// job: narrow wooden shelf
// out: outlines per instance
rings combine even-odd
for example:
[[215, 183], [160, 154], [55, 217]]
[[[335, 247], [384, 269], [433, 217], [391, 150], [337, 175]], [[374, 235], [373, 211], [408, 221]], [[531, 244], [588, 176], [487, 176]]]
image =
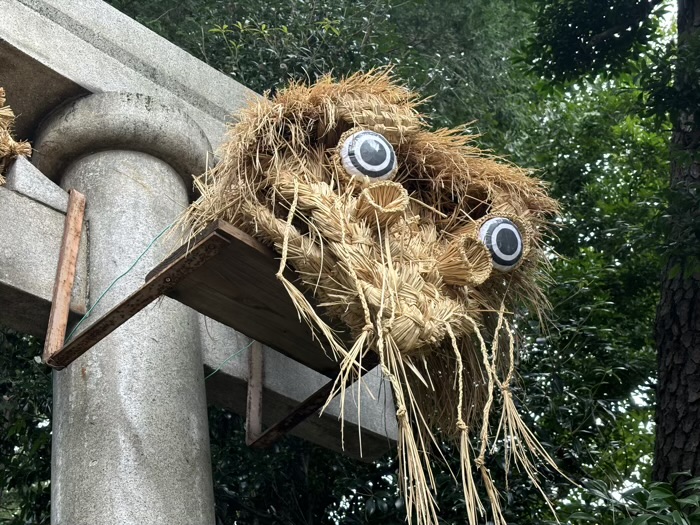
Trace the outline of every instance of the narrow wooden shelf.
[[161, 295], [166, 295], [248, 336], [329, 377], [334, 377], [339, 369], [337, 363], [325, 353], [320, 343], [315, 340], [310, 329], [299, 317], [284, 287], [275, 276], [279, 263], [272, 251], [248, 235], [225, 222], [217, 221], [188, 246], [182, 246], [149, 273], [145, 284], [52, 355], [46, 363], [55, 368], [64, 368]]

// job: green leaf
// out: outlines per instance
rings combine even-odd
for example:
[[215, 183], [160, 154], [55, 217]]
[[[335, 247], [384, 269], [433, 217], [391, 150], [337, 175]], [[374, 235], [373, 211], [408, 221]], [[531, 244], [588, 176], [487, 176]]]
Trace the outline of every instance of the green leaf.
[[572, 520], [580, 520], [594, 522], [598, 520], [592, 515], [584, 512], [574, 512], [573, 514], [569, 515], [569, 519]]

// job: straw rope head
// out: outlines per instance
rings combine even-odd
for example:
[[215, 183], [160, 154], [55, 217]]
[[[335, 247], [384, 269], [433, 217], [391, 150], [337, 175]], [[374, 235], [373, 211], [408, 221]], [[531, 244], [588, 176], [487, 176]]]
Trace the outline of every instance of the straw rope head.
[[[417, 95], [394, 83], [387, 71], [355, 75], [337, 82], [326, 76], [313, 86], [294, 84], [272, 98], [254, 104], [242, 112], [223, 149], [220, 164], [197, 180], [201, 196], [184, 218], [192, 236], [216, 219], [225, 219], [274, 247], [283, 256], [279, 274], [301, 314], [326, 337], [342, 368], [335, 394], [357, 373], [362, 356], [371, 351], [379, 355], [384, 373], [392, 384], [399, 426], [400, 477], [409, 515], [420, 525], [437, 523], [428, 451], [436, 433], [461, 443], [462, 477], [469, 523], [475, 524], [482, 507], [473, 481], [470, 436], [479, 436], [475, 466], [480, 470], [491, 501], [493, 521], [503, 523], [499, 503], [484, 462], [490, 440], [489, 415], [498, 405], [502, 413], [502, 430], [509, 434], [508, 446], [526, 448], [549, 459], [518, 417], [508, 388], [513, 378], [514, 344], [508, 316], [520, 302], [537, 309], [547, 306], [538, 286], [545, 260], [541, 240], [542, 230], [557, 207], [539, 182], [516, 166], [500, 162], [476, 148], [461, 129], [430, 131], [419, 112]], [[294, 268], [331, 317], [349, 327], [355, 343], [348, 349], [281, 273], [286, 263]]]

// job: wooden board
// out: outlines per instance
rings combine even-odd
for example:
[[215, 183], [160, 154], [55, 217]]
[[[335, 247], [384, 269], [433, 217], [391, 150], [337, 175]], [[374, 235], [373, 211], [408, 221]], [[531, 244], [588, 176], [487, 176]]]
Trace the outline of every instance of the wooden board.
[[42, 360], [46, 362], [50, 361], [55, 353], [59, 351], [63, 345], [70, 313], [70, 304], [76, 269], [86, 203], [85, 196], [74, 189], [70, 191], [62, 241], [54, 285], [50, 314]]
[[108, 312], [53, 355], [47, 363], [56, 368], [63, 368], [161, 295], [166, 295], [273, 348], [303, 364], [329, 377], [334, 377], [338, 369], [337, 363], [326, 355], [320, 344], [313, 339], [311, 329], [299, 317], [284, 287], [275, 276], [279, 263], [272, 251], [251, 237], [222, 220], [213, 224], [189, 246], [183, 246], [154, 269], [146, 278], [146, 284]]
[[[284, 287], [276, 277], [279, 266], [279, 260], [277, 255], [252, 237], [223, 221], [219, 221], [210, 227], [211, 234], [219, 236], [227, 241], [219, 253], [195, 271], [185, 276], [164, 294], [276, 350], [329, 377], [333, 377], [338, 369], [337, 363], [328, 357], [320, 344], [314, 340], [312, 332], [304, 322], [299, 320], [298, 314]], [[147, 279], [156, 275], [175, 260], [187, 256], [187, 247], [183, 246], [151, 272]], [[288, 274], [289, 280], [294, 281], [296, 276]]]

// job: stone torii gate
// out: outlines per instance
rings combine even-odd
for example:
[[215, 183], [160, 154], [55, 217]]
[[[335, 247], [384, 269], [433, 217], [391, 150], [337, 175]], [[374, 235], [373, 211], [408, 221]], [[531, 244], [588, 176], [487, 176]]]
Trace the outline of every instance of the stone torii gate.
[[[41, 337], [45, 335], [67, 204], [67, 189], [75, 188], [86, 195], [88, 204], [71, 304], [71, 322], [75, 322], [193, 198], [191, 176], [203, 172], [223, 137], [228, 116], [256, 94], [207, 66], [99, 0], [0, 0], [0, 82], [17, 117], [15, 136], [33, 141], [35, 152], [31, 162], [21, 159], [14, 163], [0, 192], [0, 324]], [[248, 374], [248, 354], [226, 361], [250, 342], [246, 337], [166, 297], [146, 308], [63, 371], [54, 372], [52, 479], [52, 523], [57, 525], [102, 524], [214, 524], [214, 509], [207, 422], [207, 404], [214, 404], [245, 415]], [[264, 423], [273, 424], [329, 379], [271, 349], [264, 348]], [[378, 399], [362, 399], [362, 444], [365, 459], [376, 457], [389, 448], [396, 432], [390, 392], [373, 372], [365, 380]], [[95, 308], [86, 326], [142, 284], [145, 274], [167, 255], [171, 247], [157, 245]], [[292, 433], [324, 446], [341, 450], [337, 404], [319, 418], [310, 418]], [[358, 457], [358, 423], [351, 408], [346, 408], [345, 453]], [[205, 383], [203, 373], [221, 369]]]

